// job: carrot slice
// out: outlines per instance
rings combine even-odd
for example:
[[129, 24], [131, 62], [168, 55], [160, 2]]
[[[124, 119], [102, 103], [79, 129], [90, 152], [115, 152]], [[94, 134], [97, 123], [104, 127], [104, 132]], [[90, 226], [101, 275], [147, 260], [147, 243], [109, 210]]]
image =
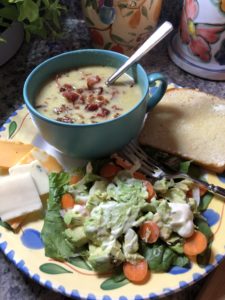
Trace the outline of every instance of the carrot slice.
[[154, 190], [153, 186], [149, 181], [145, 180], [144, 182], [144, 186], [146, 187], [148, 194], [147, 202], [151, 202], [151, 200], [156, 194]]
[[[114, 158], [116, 165], [117, 165], [124, 169], [129, 170], [134, 166], [130, 163], [130, 162], [125, 159], [124, 159], [117, 154], [113, 154], [112, 157], [113, 158]], [[137, 171], [133, 173], [133, 177], [136, 179], [142, 180], [146, 180], [146, 178], [145, 174], [142, 173], [138, 171]]]
[[137, 171], [133, 173], [133, 177], [136, 179], [142, 180], [146, 180], [146, 178], [145, 174], [142, 173], [138, 171]]
[[186, 255], [191, 256], [195, 256], [203, 252], [207, 247], [207, 239], [205, 235], [201, 232], [199, 231], [195, 231], [192, 236], [186, 239], [184, 243], [183, 250]]
[[204, 196], [206, 194], [207, 190], [205, 186], [201, 185], [199, 185], [200, 192], [200, 196]]
[[160, 230], [158, 226], [155, 222], [151, 221], [145, 221], [140, 227], [138, 232], [141, 239], [147, 243], [154, 243], [158, 240], [160, 232]]
[[61, 205], [63, 209], [69, 209], [74, 207], [75, 203], [75, 201], [72, 195], [68, 193], [66, 193], [62, 196], [61, 201]]
[[70, 185], [75, 184], [81, 180], [81, 176], [77, 175], [72, 175], [70, 179], [70, 184], [72, 184]]
[[128, 161], [124, 159], [117, 154], [113, 154], [112, 157], [114, 160], [115, 158], [115, 162], [116, 164], [124, 169], [128, 169], [128, 170], [132, 168], [133, 165]]
[[107, 178], [111, 178], [115, 176], [116, 176], [116, 175], [121, 169], [120, 167], [115, 165], [112, 163], [108, 163], [106, 164], [101, 168], [100, 172], [100, 176]]
[[190, 189], [186, 192], [186, 196], [189, 198], [193, 197], [192, 196], [192, 189]]
[[140, 283], [145, 281], [149, 276], [148, 264], [146, 260], [142, 260], [134, 264], [129, 263], [131, 262], [127, 262], [123, 263], [123, 270], [125, 277], [129, 280], [134, 283]]

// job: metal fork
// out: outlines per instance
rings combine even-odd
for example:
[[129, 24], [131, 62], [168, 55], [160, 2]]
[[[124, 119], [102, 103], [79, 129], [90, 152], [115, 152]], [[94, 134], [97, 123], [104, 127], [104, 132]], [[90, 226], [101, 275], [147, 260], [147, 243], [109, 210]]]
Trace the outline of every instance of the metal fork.
[[133, 163], [139, 162], [141, 166], [140, 167], [140, 171], [141, 171], [148, 176], [155, 179], [161, 179], [165, 177], [167, 179], [189, 179], [196, 183], [196, 184], [204, 186], [208, 191], [220, 196], [225, 197], [225, 189], [221, 187], [210, 184], [200, 179], [194, 178], [187, 174], [182, 172], [172, 172], [172, 173], [168, 171], [159, 163], [146, 154], [144, 151], [136, 142], [132, 141], [125, 148], [124, 147], [120, 153], [124, 158]]

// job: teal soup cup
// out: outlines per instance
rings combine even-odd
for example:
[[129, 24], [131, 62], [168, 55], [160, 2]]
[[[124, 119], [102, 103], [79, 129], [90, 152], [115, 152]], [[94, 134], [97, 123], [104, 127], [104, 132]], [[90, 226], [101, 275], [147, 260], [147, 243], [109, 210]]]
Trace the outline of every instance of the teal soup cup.
[[[129, 57], [112, 51], [92, 49], [86, 49], [63, 53], [47, 60], [36, 67], [27, 78], [24, 85], [23, 94], [24, 100], [33, 120], [41, 135], [46, 141], [58, 150], [69, 156], [85, 159], [94, 159], [107, 156], [120, 149], [137, 136], [141, 128], [146, 113], [158, 103], [164, 94], [167, 88], [167, 81], [163, 74], [157, 73], [147, 74], [139, 63], [130, 68], [127, 72], [140, 87], [142, 96], [136, 103], [134, 107], [127, 112], [114, 119], [101, 122], [88, 124], [66, 123], [54, 120], [43, 115], [35, 109], [35, 101], [37, 94], [42, 86], [51, 77], [63, 72], [80, 67], [95, 66], [110, 66], [118, 69]], [[154, 87], [150, 94], [150, 85]], [[159, 84], [155, 84], [158, 80]]]

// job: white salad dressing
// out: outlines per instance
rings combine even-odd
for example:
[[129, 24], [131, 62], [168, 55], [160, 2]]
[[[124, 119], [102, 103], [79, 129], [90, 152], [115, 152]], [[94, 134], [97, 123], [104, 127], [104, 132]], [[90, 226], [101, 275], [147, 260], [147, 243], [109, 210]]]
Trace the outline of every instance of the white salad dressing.
[[193, 233], [194, 231], [193, 214], [188, 204], [184, 203], [169, 203], [169, 205], [171, 209], [170, 217], [171, 217], [170, 225], [172, 226], [173, 231], [177, 232], [179, 235], [185, 238], [190, 237]]
[[74, 212], [80, 213], [81, 215], [85, 216], [87, 213], [86, 209], [84, 205], [77, 204], [75, 205], [74, 206], [71, 210]]
[[125, 254], [130, 253], [134, 253], [138, 251], [139, 247], [138, 241], [138, 237], [135, 231], [131, 228], [129, 228], [126, 233], [124, 239], [124, 241], [123, 250]]
[[197, 206], [199, 206], [201, 198], [200, 194], [200, 190], [198, 186], [194, 187], [193, 186], [192, 192], [192, 196], [195, 201]]

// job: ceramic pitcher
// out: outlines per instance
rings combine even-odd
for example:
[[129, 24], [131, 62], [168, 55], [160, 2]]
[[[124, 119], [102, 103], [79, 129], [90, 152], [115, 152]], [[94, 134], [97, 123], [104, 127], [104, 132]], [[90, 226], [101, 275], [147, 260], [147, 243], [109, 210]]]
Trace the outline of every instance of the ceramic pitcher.
[[129, 55], [131, 54], [149, 37], [156, 27], [161, 10], [162, 0], [87, 0], [81, 0], [84, 17], [90, 30], [90, 32], [92, 43], [95, 48], [100, 48], [112, 50]]
[[225, 0], [184, 0], [183, 8], [179, 32], [172, 40], [170, 48], [170, 54], [173, 61], [182, 68], [192, 74], [205, 78], [210, 79], [225, 80]]

